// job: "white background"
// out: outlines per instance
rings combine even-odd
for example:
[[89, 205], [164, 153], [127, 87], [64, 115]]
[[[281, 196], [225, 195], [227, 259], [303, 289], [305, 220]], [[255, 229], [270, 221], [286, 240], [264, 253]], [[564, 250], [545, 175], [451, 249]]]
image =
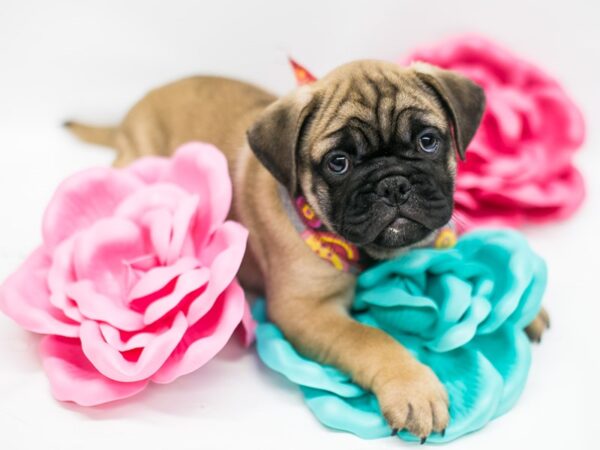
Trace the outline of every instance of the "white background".
[[[247, 79], [282, 94], [294, 85], [285, 57], [289, 53], [319, 75], [343, 62], [362, 57], [397, 59], [414, 47], [463, 31], [482, 31], [536, 62], [560, 79], [587, 116], [588, 140], [577, 161], [588, 182], [589, 197], [577, 216], [564, 223], [525, 230], [536, 250], [549, 261], [550, 281], [545, 302], [551, 314], [553, 327], [536, 350], [527, 387], [516, 408], [484, 429], [447, 446], [452, 449], [563, 448], [599, 448], [599, 313], [600, 169], [598, 121], [600, 114], [600, 12], [597, 1], [534, 2], [525, 0], [494, 2], [452, 0], [434, 1], [222, 1], [51, 1], [0, 0], [0, 280], [7, 276], [39, 241], [42, 211], [58, 182], [78, 169], [111, 163], [111, 152], [77, 142], [59, 127], [62, 120], [72, 117], [98, 123], [115, 123], [140, 96], [153, 87], [189, 74], [214, 73]], [[210, 449], [244, 447], [260, 449], [299, 448], [363, 449], [404, 448], [410, 445], [393, 438], [370, 441], [325, 429], [311, 416], [294, 387], [261, 367], [252, 351], [246, 353], [234, 342], [219, 358], [197, 372], [166, 386], [153, 386], [129, 401], [91, 410], [57, 402], [52, 398], [36, 352], [37, 340], [4, 317], [0, 317], [0, 448], [4, 450], [29, 449]]]

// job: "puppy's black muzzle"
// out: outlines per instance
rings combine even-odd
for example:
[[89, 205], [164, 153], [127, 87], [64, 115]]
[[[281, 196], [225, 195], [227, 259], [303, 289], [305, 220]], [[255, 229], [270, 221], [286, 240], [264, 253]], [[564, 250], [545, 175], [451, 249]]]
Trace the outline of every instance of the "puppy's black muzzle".
[[387, 204], [391, 206], [398, 206], [404, 204], [408, 199], [411, 189], [411, 185], [408, 179], [402, 176], [395, 175], [397, 176], [389, 176], [379, 181], [375, 189], [376, 194]]

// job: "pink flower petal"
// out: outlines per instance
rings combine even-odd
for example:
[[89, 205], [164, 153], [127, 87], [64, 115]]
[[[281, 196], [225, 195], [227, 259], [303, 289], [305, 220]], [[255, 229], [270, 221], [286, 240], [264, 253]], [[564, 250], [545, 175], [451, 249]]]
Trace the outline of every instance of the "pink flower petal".
[[205, 200], [209, 200], [206, 208], [200, 207], [202, 220], [209, 225], [208, 231], [209, 235], [226, 220], [231, 204], [232, 190], [225, 155], [212, 145], [198, 142], [191, 142], [180, 147], [172, 158], [172, 162], [162, 181], [172, 182], [182, 187], [191, 193], [198, 194], [200, 198], [200, 205], [204, 205]]
[[46, 284], [46, 278], [50, 264], [50, 260], [43, 248], [41, 246], [33, 252], [13, 274], [9, 276], [0, 288], [0, 309], [20, 325], [30, 331], [43, 334], [53, 334], [70, 337], [77, 337], [79, 333], [79, 325], [66, 317], [62, 312], [50, 303], [50, 293]]
[[125, 168], [121, 169], [137, 177], [147, 184], [152, 184], [158, 182], [160, 178], [164, 175], [170, 163], [169, 158], [157, 156], [145, 156], [145, 157], [137, 159]]
[[72, 256], [74, 245], [74, 236], [64, 240], [59, 244], [55, 248], [51, 258], [51, 264], [47, 276], [47, 284], [51, 294], [49, 298], [51, 304], [64, 312], [65, 316], [77, 322], [81, 322], [83, 318], [77, 307], [77, 305], [65, 295], [65, 290], [67, 285], [75, 280], [74, 270], [72, 266]]
[[[141, 190], [125, 199], [114, 214], [120, 217], [124, 217], [137, 223], [149, 230], [150, 238], [156, 254], [161, 264], [170, 264], [181, 255], [186, 241], [192, 241], [190, 230], [195, 222], [199, 204], [199, 199], [198, 195], [188, 193], [177, 186], [164, 183], [159, 183]], [[207, 214], [203, 210], [203, 217]]]
[[219, 297], [212, 309], [187, 331], [178, 347], [174, 350], [172, 355], [161, 368], [152, 376], [151, 380], [160, 383], [168, 383], [183, 375], [198, 369], [212, 359], [225, 345], [243, 318], [245, 309], [245, 301], [244, 292], [235, 280]]
[[172, 223], [172, 229], [170, 235], [170, 240], [166, 256], [166, 264], [172, 264], [177, 258], [181, 256], [183, 247], [186, 240], [190, 235], [190, 229], [198, 211], [199, 199], [197, 195], [190, 195], [180, 202], [173, 214]]
[[122, 171], [111, 169], [98, 168], [84, 171], [72, 176], [61, 183], [51, 200], [44, 214], [42, 231], [45, 244], [49, 252], [60, 242], [70, 236], [76, 231], [92, 225], [96, 220], [112, 215], [121, 200], [142, 186], [142, 182], [135, 177]]
[[97, 291], [111, 298], [120, 299], [125, 297], [124, 292], [128, 283], [128, 261], [135, 260], [146, 253], [147, 249], [139, 228], [132, 222], [126, 219], [112, 217], [98, 220], [76, 238], [73, 250], [73, 267], [76, 279], [92, 281]]
[[101, 334], [104, 339], [111, 347], [120, 352], [125, 352], [141, 348], [147, 347], [156, 335], [152, 332], [139, 332], [134, 334], [127, 339], [124, 339], [120, 330], [106, 323], [99, 323], [99, 326]]
[[487, 107], [491, 112], [497, 127], [499, 128], [499, 132], [497, 136], [501, 143], [506, 146], [514, 146], [518, 141], [521, 136], [523, 123], [521, 117], [510, 104], [498, 96], [495, 102], [490, 102]]
[[96, 370], [83, 354], [80, 341], [76, 339], [53, 336], [47, 336], [42, 340], [40, 349], [44, 369], [50, 381], [52, 392], [55, 398], [61, 401], [71, 401], [84, 406], [93, 406], [129, 397], [143, 390], [148, 384], [147, 380], [129, 383], [118, 382], [105, 377]]
[[139, 281], [134, 285], [129, 294], [129, 301], [143, 298], [154, 294], [162, 289], [173, 280], [182, 274], [198, 267], [199, 263], [195, 258], [185, 257], [180, 259], [170, 266], [161, 266], [150, 269], [147, 273], [143, 275]]
[[97, 370], [110, 379], [123, 382], [131, 382], [144, 380], [150, 377], [161, 367], [177, 346], [188, 328], [188, 324], [184, 314], [180, 312], [175, 317], [170, 327], [165, 331], [155, 333], [154, 337], [143, 350], [136, 361], [128, 361], [122, 353], [112, 347], [104, 340], [98, 323], [91, 321], [82, 322], [80, 333], [83, 352]]
[[153, 250], [161, 264], [167, 264], [167, 259], [170, 239], [173, 225], [172, 222], [173, 218], [171, 212], [165, 209], [159, 209], [146, 213], [144, 217], [144, 222], [150, 231], [150, 239], [152, 243]]
[[84, 318], [79, 310], [77, 305], [72, 299], [68, 298], [64, 292], [59, 292], [50, 294], [49, 300], [51, 304], [62, 311], [66, 317], [70, 319], [75, 322], [80, 323], [84, 320]]
[[173, 292], [150, 303], [144, 313], [144, 322], [147, 326], [157, 321], [176, 306], [181, 303], [186, 296], [202, 288], [208, 281], [210, 277], [210, 271], [206, 268], [199, 268], [184, 273], [179, 276], [177, 280]]
[[214, 234], [209, 243], [201, 252], [202, 263], [210, 268], [210, 278], [205, 291], [195, 300], [191, 304], [187, 314], [188, 322], [192, 325], [211, 309], [216, 299], [232, 281], [238, 272], [245, 252], [248, 232], [244, 227], [235, 222], [227, 221]]
[[103, 321], [125, 331], [137, 331], [144, 327], [144, 323], [143, 316], [124, 305], [121, 299], [108, 297], [96, 291], [93, 283], [88, 280], [84, 280], [72, 283], [66, 288], [66, 293], [77, 305], [81, 313], [85, 318], [97, 321]]
[[177, 206], [183, 199], [187, 198], [190, 194], [176, 184], [172, 184], [160, 182], [152, 185], [146, 186], [132, 193], [119, 204], [114, 213], [115, 216], [125, 218], [139, 224], [148, 212], [159, 210], [166, 210], [172, 213]]
[[544, 116], [546, 128], [550, 133], [549, 138], [554, 145], [563, 147], [567, 150], [575, 149], [579, 147], [583, 144], [585, 137], [585, 124], [582, 113], [577, 107], [565, 94], [558, 86], [554, 87], [549, 87], [539, 90], [536, 97], [539, 104], [539, 109], [545, 112]]
[[75, 272], [72, 263], [75, 235], [63, 241], [55, 247], [50, 259], [50, 265], [47, 277], [47, 283], [51, 292], [63, 292], [66, 286], [70, 283], [76, 280]]

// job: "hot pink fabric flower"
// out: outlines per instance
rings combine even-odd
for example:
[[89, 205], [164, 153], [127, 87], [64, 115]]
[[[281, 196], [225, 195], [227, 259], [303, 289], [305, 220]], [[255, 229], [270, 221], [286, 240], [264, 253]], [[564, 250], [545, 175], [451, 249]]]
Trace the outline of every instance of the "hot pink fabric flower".
[[171, 159], [152, 157], [141, 159], [125, 169], [91, 169], [72, 176], [61, 184], [47, 208], [43, 222], [43, 243], [3, 285], [0, 292], [0, 308], [23, 327], [34, 332], [45, 334], [41, 346], [43, 365], [56, 398], [84, 405], [95, 405], [131, 396], [145, 388], [149, 382], [166, 383], [195, 370], [210, 360], [226, 343], [238, 325], [243, 324], [247, 344], [252, 340], [254, 327], [243, 292], [235, 278], [246, 248], [247, 232], [240, 224], [226, 220], [231, 202], [231, 185], [224, 156], [213, 145], [190, 143], [180, 148]]
[[455, 198], [458, 221], [467, 228], [479, 225], [502, 225], [517, 226], [526, 221], [538, 222], [564, 218], [573, 213], [582, 202], [584, 195], [584, 187], [581, 175], [572, 164], [573, 153], [581, 146], [584, 138], [584, 124], [581, 113], [557, 82], [539, 69], [486, 39], [476, 36], [463, 36], [434, 46], [417, 50], [404, 62], [423, 61], [462, 73], [482, 86], [486, 92], [487, 108], [480, 128], [468, 149], [466, 162], [460, 163]]

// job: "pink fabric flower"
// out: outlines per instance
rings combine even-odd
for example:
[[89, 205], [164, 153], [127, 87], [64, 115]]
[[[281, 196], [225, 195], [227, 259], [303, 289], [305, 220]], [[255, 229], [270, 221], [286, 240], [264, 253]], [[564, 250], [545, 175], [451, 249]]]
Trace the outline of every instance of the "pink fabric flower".
[[0, 292], [0, 308], [26, 329], [46, 335], [40, 344], [43, 363], [55, 398], [84, 405], [95, 405], [131, 396], [145, 388], [149, 382], [167, 383], [202, 366], [223, 348], [236, 328], [242, 324], [247, 345], [253, 338], [254, 326], [243, 292], [235, 278], [245, 251], [248, 231], [239, 224], [226, 219], [231, 203], [231, 186], [225, 157], [213, 145], [190, 143], [180, 148], [171, 159], [151, 157], [141, 159], [124, 169], [91, 169], [70, 177], [59, 186], [46, 211], [43, 222], [43, 243], [3, 285]]
[[518, 226], [528, 221], [539, 222], [565, 218], [573, 213], [584, 199], [584, 187], [582, 177], [572, 163], [573, 154], [582, 144], [584, 137], [584, 123], [581, 113], [557, 82], [539, 69], [486, 39], [476, 36], [462, 36], [435, 46], [417, 50], [404, 62], [422, 61], [462, 73], [482, 86], [486, 92], [487, 106], [481, 126], [467, 151], [467, 160], [459, 164], [455, 201], [458, 222], [466, 228], [482, 225], [501, 225]]

